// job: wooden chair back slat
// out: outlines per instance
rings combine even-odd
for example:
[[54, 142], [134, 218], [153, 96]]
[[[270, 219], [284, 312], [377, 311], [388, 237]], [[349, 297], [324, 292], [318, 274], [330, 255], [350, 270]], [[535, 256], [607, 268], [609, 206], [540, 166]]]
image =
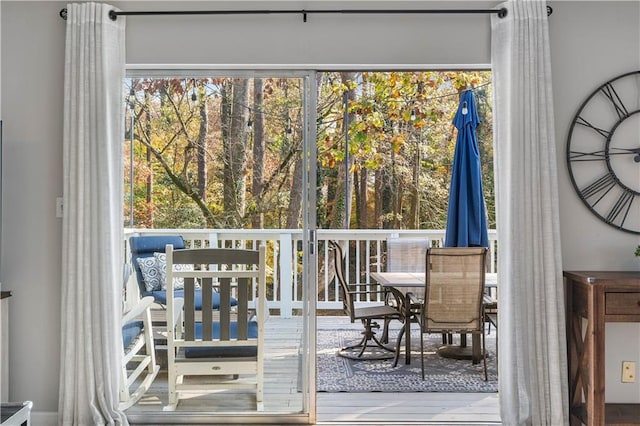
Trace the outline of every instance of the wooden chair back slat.
[[193, 340], [195, 337], [195, 315], [196, 309], [194, 288], [195, 286], [194, 279], [190, 277], [186, 277], [184, 280], [184, 315], [185, 329], [184, 334], [186, 340]]
[[213, 321], [213, 288], [212, 283], [213, 281], [211, 277], [205, 277], [200, 279], [200, 283], [202, 296], [202, 339], [208, 341], [212, 341], [213, 329], [212, 325]]
[[[249, 317], [248, 303], [239, 303], [237, 308], [238, 314], [238, 320], [237, 340], [248, 340], [248, 329], [247, 325]], [[246, 278], [239, 278], [238, 283], [237, 294], [238, 300], [251, 300], [251, 290], [252, 284], [250, 279]]]
[[[229, 301], [232, 294], [232, 282], [230, 278], [220, 278], [220, 285], [219, 289], [221, 301], [220, 308], [220, 340], [224, 341], [228, 341], [230, 338], [231, 316], [231, 309]], [[238, 300], [238, 306], [247, 301]]]

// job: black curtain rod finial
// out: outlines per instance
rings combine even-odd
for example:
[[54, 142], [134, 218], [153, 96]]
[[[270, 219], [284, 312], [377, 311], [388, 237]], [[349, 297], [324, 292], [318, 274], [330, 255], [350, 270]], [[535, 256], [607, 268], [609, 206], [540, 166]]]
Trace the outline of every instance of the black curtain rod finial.
[[[504, 18], [507, 16], [508, 12], [507, 8], [506, 8], [502, 7], [504, 8], [499, 9], [497, 13], [497, 16], [500, 18]], [[547, 16], [549, 16], [553, 13], [553, 9], [551, 6], [547, 5], [546, 7], [547, 11]]]
[[[68, 15], [68, 11], [67, 8], [64, 8], [60, 10], [59, 15], [62, 19], [67, 20]], [[109, 17], [112, 21], [116, 21], [117, 19], [117, 13], [115, 10], [111, 10], [108, 14]]]

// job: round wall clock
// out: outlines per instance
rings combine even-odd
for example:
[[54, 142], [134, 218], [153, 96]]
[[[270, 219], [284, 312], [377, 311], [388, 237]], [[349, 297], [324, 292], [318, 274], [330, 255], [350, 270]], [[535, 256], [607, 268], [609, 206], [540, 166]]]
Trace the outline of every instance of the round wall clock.
[[572, 121], [567, 141], [566, 158], [570, 176], [573, 186], [581, 200], [599, 219], [616, 228], [631, 233], [640, 234], [640, 70], [621, 75], [606, 82], [592, 92], [580, 107]]

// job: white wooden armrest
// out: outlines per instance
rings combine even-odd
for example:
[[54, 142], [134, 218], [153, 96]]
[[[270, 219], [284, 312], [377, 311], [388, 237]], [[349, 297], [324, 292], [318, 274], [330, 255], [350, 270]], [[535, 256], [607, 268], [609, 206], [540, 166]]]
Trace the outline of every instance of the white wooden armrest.
[[[249, 320], [252, 321], [258, 321], [258, 318], [259, 308], [257, 305], [256, 307], [249, 310]], [[269, 320], [270, 316], [270, 314], [268, 306], [267, 307], [265, 302], [264, 313], [264, 320], [265, 322]]]
[[151, 296], [147, 296], [139, 300], [141, 301], [122, 317], [122, 325], [126, 324], [140, 316], [147, 309], [154, 303], [154, 298]]
[[172, 322], [173, 327], [175, 327], [178, 323], [182, 314], [182, 312], [184, 304], [184, 299], [182, 298], [175, 298], [174, 301], [173, 319]]
[[[129, 348], [125, 348], [123, 355], [121, 368], [120, 397], [119, 409], [125, 410], [135, 404], [150, 387], [159, 370], [159, 365], [156, 364], [150, 308], [154, 301], [154, 297], [148, 296], [141, 299], [139, 303], [122, 317], [122, 326], [134, 320], [142, 319], [144, 326], [144, 339], [137, 338]], [[129, 371], [126, 366], [131, 362], [135, 363], [133, 370]], [[140, 351], [144, 348], [144, 352]]]

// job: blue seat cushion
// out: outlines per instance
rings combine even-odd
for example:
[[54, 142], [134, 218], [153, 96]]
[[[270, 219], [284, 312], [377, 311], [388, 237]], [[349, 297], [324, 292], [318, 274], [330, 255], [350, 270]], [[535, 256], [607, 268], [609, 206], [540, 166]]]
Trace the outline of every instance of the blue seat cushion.
[[[165, 290], [152, 291], [149, 295], [153, 296], [155, 301], [161, 304], [166, 305], [167, 301], [167, 295]], [[195, 305], [196, 310], [202, 310], [202, 290], [195, 290]], [[214, 291], [212, 297], [212, 309], [220, 309], [220, 294]], [[180, 298], [184, 297], [184, 290], [174, 290], [174, 297]], [[237, 306], [237, 300], [233, 296], [230, 300], [232, 306]]]
[[122, 328], [123, 347], [126, 349], [130, 346], [137, 336], [141, 334], [144, 328], [143, 321], [133, 321], [124, 325]]
[[[253, 346], [238, 346], [234, 347], [185, 347], [185, 358], [212, 358], [243, 357], [253, 357], [257, 356], [257, 347]], [[258, 338], [258, 325], [256, 321], [250, 321], [248, 324], [248, 338]], [[212, 339], [219, 339], [220, 333], [220, 322], [212, 322]], [[230, 323], [230, 337], [234, 340], [237, 336], [237, 322]], [[197, 339], [202, 339], [202, 323], [195, 323], [195, 335]]]

